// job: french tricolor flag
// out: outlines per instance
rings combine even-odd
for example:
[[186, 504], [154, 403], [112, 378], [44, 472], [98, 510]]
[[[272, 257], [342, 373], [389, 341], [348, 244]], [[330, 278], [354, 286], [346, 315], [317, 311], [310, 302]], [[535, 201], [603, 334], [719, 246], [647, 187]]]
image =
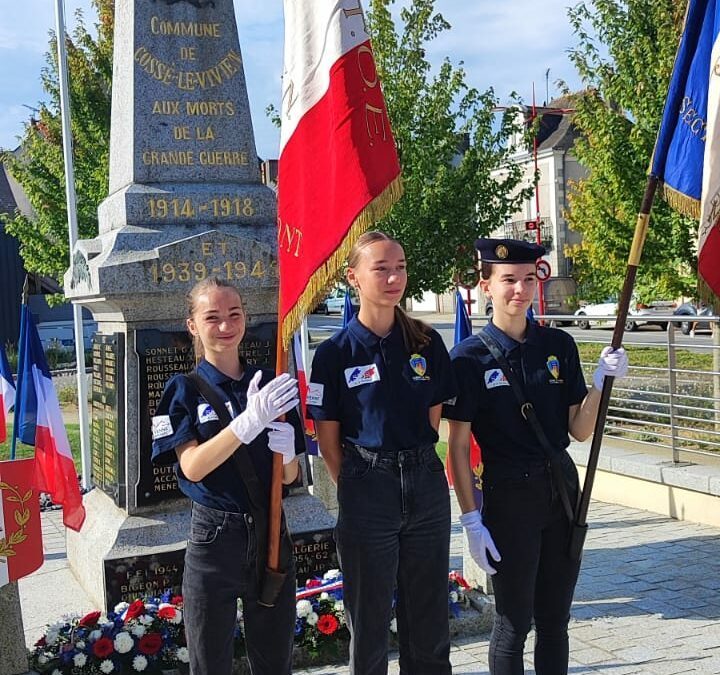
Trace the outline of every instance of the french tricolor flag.
[[[316, 433], [313, 420], [308, 417], [306, 408], [307, 384], [307, 378], [304, 363], [304, 356], [299, 331], [295, 333], [293, 340], [293, 352], [296, 368], [296, 374], [300, 395], [301, 409], [304, 427], [306, 452], [311, 455], [319, 455], [318, 446]], [[304, 330], [303, 326], [300, 330]]]
[[34, 485], [37, 490], [49, 493], [53, 502], [63, 506], [63, 520], [66, 527], [79, 531], [85, 519], [85, 514], [72, 455], [60, 408], [38, 332], [27, 306], [23, 303], [22, 310], [14, 431], [20, 441], [26, 444], [35, 446], [35, 474]]
[[14, 405], [15, 399], [15, 386], [13, 377], [4, 347], [0, 343], [0, 442], [4, 442], [7, 437], [7, 421], [9, 412]]

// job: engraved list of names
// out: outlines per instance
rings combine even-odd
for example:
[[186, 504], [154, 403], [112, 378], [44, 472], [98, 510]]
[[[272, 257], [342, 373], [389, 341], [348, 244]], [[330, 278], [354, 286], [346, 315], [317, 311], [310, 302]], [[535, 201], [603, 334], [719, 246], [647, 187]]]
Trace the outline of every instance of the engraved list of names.
[[124, 419], [123, 398], [117, 393], [124, 391], [123, 376], [124, 369], [121, 354], [124, 354], [123, 335], [117, 333], [109, 335], [96, 334], [93, 343], [93, 355], [91, 425], [91, 455], [93, 482], [99, 488], [112, 497], [118, 506], [125, 506], [124, 468], [125, 446], [123, 430], [120, 422]]

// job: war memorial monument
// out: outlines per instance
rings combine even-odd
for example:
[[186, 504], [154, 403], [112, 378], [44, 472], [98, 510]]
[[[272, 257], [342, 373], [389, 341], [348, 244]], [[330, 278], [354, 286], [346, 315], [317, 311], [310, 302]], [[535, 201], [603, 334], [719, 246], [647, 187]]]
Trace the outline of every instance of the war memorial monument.
[[[173, 373], [190, 371], [195, 362], [185, 325], [185, 294], [197, 281], [212, 275], [233, 283], [242, 292], [248, 317], [247, 334], [240, 351], [251, 362], [275, 368], [278, 279], [276, 248], [276, 194], [261, 181], [232, 0], [116, 0], [109, 193], [99, 208], [99, 234], [95, 239], [78, 241], [65, 280], [66, 296], [90, 310], [99, 327], [93, 346], [91, 453], [94, 489], [84, 497], [88, 517], [80, 533], [68, 532], [68, 558], [76, 576], [100, 607], [169, 589], [179, 590], [189, 521], [189, 502], [179, 491], [172, 468], [151, 466], [151, 418], [166, 382]], [[335, 521], [304, 487], [284, 501], [295, 543], [299, 581], [337, 565], [330, 531]]]

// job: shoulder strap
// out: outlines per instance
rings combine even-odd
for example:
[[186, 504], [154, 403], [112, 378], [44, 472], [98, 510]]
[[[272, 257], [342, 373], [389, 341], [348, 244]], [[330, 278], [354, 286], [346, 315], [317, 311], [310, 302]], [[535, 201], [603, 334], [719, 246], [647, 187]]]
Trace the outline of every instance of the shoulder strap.
[[511, 387], [520, 407], [520, 411], [523, 417], [530, 425], [537, 438], [540, 445], [549, 462], [563, 507], [569, 520], [573, 522], [574, 516], [567, 490], [566, 484], [559, 461], [559, 454], [554, 450], [541, 425], [533, 405], [527, 398], [518, 377], [494, 340], [483, 331], [479, 331], [478, 336], [487, 348], [502, 370]]
[[[253, 515], [257, 516], [258, 512], [267, 510], [267, 497], [261, 486], [253, 464], [247, 452], [239, 452], [235, 451], [232, 456], [234, 464], [246, 489], [247, 494], [251, 504]], [[223, 427], [227, 427], [232, 419], [223, 399], [214, 386], [205, 380], [197, 371], [194, 370], [186, 375], [199, 392], [211, 406], [218, 416], [219, 420]]]

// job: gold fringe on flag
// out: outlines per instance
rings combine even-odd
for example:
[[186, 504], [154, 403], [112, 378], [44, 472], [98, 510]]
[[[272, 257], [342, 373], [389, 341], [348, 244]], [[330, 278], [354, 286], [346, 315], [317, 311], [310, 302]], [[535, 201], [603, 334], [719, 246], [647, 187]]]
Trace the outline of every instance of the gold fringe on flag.
[[311, 276], [304, 291], [283, 321], [281, 329], [283, 347], [287, 350], [295, 332], [300, 326], [304, 317], [312, 311], [329, 285], [336, 279], [342, 265], [358, 238], [375, 223], [387, 214], [395, 202], [399, 200], [403, 193], [402, 176], [398, 175], [383, 191], [364, 207], [355, 219], [337, 248]]
[[714, 314], [717, 314], [720, 309], [720, 299], [700, 275], [698, 278], [698, 298], [708, 306], [712, 308]]
[[686, 216], [696, 219], [700, 219], [700, 201], [682, 193], [665, 184], [663, 186], [663, 195], [665, 200], [672, 209]]

